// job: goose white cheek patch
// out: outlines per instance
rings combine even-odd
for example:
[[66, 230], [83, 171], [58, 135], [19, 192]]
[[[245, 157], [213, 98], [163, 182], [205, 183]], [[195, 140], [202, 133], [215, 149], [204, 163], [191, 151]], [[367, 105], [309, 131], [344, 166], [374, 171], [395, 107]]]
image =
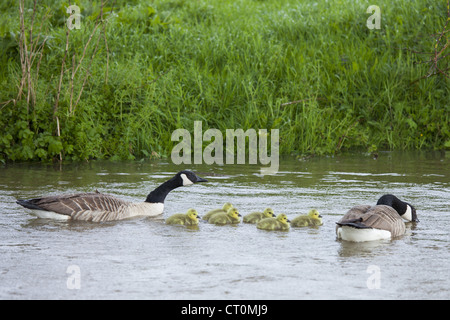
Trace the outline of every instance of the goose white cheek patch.
[[405, 213], [402, 216], [402, 218], [408, 221], [412, 221], [412, 210], [410, 206], [408, 205], [407, 204], [407, 209]]
[[194, 183], [184, 174], [179, 175], [181, 176], [183, 182], [183, 186], [190, 185], [191, 185]]

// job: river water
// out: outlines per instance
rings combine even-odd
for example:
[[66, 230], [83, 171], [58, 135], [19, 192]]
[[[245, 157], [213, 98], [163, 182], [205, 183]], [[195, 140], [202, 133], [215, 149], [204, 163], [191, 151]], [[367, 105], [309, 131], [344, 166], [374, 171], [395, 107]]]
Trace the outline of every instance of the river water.
[[[118, 162], [98, 161], [83, 163], [56, 165], [29, 163], [0, 166], [0, 299], [450, 299], [450, 152], [421, 152], [403, 153], [381, 152], [376, 160], [367, 155], [350, 155], [305, 159], [281, 158], [279, 173], [273, 176], [260, 176], [260, 165], [176, 166], [169, 161]], [[160, 218], [139, 218], [123, 221], [99, 223], [38, 219], [14, 202], [18, 198], [29, 198], [52, 194], [91, 191], [97, 190], [131, 201], [142, 201], [150, 191], [181, 169], [192, 169], [210, 182], [176, 189], [167, 196], [164, 215]], [[365, 243], [352, 243], [335, 240], [335, 222], [352, 206], [360, 204], [376, 204], [377, 198], [386, 193], [392, 193], [415, 206], [420, 223], [407, 225], [407, 233], [398, 239]], [[276, 213], [286, 213], [290, 219], [315, 207], [322, 214], [324, 225], [317, 228], [293, 228], [288, 232], [273, 232], [256, 229], [255, 225], [215, 226], [202, 221], [197, 229], [165, 225], [164, 218], [192, 207], [203, 214], [230, 201], [244, 214], [270, 206]]]

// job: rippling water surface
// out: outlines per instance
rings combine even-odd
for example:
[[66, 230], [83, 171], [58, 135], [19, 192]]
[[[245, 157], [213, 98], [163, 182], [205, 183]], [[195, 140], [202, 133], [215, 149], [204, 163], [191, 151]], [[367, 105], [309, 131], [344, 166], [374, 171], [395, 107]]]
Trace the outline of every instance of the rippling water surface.
[[[280, 172], [274, 176], [259, 176], [259, 166], [239, 165], [179, 167], [167, 162], [97, 162], [58, 165], [32, 164], [14, 164], [0, 167], [0, 299], [318, 299], [450, 299], [450, 153], [387, 153], [381, 153], [376, 161], [364, 154], [302, 160], [290, 158], [280, 160]], [[151, 190], [183, 168], [192, 169], [208, 179], [208, 183], [175, 189], [168, 195], [164, 214], [159, 218], [142, 218], [108, 223], [64, 222], [36, 218], [14, 202], [16, 198], [29, 198], [52, 194], [99, 190], [132, 201], [142, 201]], [[399, 239], [358, 244], [335, 240], [335, 223], [352, 205], [374, 204], [383, 193], [393, 193], [416, 207], [420, 223], [407, 225], [407, 233]], [[318, 228], [293, 228], [288, 232], [270, 232], [256, 229], [255, 225], [243, 224], [219, 227], [202, 222], [197, 229], [165, 225], [164, 218], [192, 207], [203, 214], [230, 201], [244, 214], [270, 206], [277, 213], [286, 213], [290, 219], [316, 207], [324, 218], [324, 225]]]

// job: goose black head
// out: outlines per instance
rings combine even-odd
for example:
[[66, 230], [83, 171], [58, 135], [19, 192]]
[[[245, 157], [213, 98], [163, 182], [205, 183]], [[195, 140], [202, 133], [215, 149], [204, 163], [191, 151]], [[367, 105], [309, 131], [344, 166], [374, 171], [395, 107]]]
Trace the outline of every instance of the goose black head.
[[391, 194], [388, 194], [381, 196], [377, 203], [377, 205], [385, 205], [390, 206], [396, 210], [402, 218], [408, 221], [419, 222], [419, 220], [417, 217], [416, 210], [413, 206], [408, 203], [402, 201], [395, 196]]
[[184, 186], [194, 184], [200, 182], [205, 182], [209, 181], [205, 179], [198, 176], [194, 173], [192, 171], [184, 170], [179, 172], [178, 172], [176, 176], [179, 176], [177, 177], [181, 178], [181, 185]]

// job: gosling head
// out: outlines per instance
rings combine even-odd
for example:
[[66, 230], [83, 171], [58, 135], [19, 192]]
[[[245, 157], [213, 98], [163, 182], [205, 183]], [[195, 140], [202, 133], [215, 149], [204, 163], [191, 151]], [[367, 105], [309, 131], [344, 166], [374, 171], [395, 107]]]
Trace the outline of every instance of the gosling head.
[[309, 211], [308, 216], [314, 219], [319, 219], [320, 221], [322, 217], [316, 209], [313, 209]]
[[198, 216], [198, 212], [194, 209], [189, 209], [186, 214], [189, 219], [193, 221], [198, 223], [198, 219], [201, 217]]
[[286, 214], [282, 213], [283, 214], [279, 214], [276, 219], [281, 223], [286, 224], [290, 223], [290, 220], [288, 219]]
[[273, 209], [269, 208], [266, 208], [263, 212], [264, 217], [275, 217], [275, 215]]
[[241, 218], [241, 216], [236, 208], [231, 208], [227, 211], [227, 215], [232, 218], [234, 219], [238, 219], [238, 221], [240, 216]]
[[233, 208], [233, 205], [230, 203], [228, 202], [224, 204], [222, 208], [225, 212], [228, 212], [229, 209]]

